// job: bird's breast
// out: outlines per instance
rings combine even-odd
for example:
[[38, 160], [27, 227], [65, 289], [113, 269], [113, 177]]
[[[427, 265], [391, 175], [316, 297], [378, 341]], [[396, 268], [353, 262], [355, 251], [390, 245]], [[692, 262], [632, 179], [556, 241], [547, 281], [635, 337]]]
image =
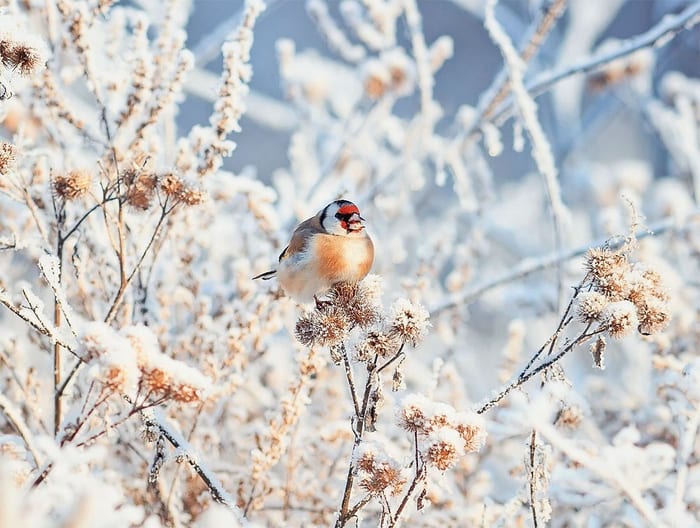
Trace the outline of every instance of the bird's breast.
[[346, 236], [324, 235], [315, 237], [316, 241], [313, 248], [316, 255], [316, 259], [319, 274], [332, 282], [345, 281], [355, 282], [360, 280], [366, 276], [372, 266], [374, 254], [374, 248], [371, 240], [364, 232], [362, 236]]

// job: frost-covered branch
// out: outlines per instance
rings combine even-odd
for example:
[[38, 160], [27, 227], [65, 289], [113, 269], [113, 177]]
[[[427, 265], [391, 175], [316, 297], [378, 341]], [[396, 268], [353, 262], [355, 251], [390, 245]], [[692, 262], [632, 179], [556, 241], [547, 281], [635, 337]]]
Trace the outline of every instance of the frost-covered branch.
[[[592, 247], [599, 247], [606, 244], [613, 249], [621, 247], [625, 242], [625, 238], [603, 239], [567, 250], [557, 251], [538, 257], [528, 257], [497, 277], [483, 281], [462, 292], [449, 296], [446, 300], [431, 307], [430, 314], [434, 318], [447, 311], [468, 305], [473, 302], [485, 293], [491, 290], [523, 278], [529, 275], [583, 255]], [[681, 234], [692, 228], [698, 220], [699, 212], [694, 212], [680, 222], [670, 216], [652, 225], [647, 229], [642, 229], [636, 232], [634, 236], [638, 240], [653, 236], [659, 236], [669, 232], [677, 234]]]
[[[526, 88], [529, 93], [535, 96], [545, 92], [561, 81], [574, 75], [586, 73], [647, 47], [659, 47], [665, 45], [681, 32], [690, 29], [700, 22], [700, 3], [692, 2], [678, 15], [666, 15], [655, 26], [641, 34], [621, 42], [614, 50], [602, 50], [596, 53], [550, 71], [542, 72], [526, 83]], [[497, 110], [494, 116], [494, 122], [502, 122], [511, 114], [513, 101], [507, 101]]]
[[219, 480], [208, 467], [204, 464], [179, 431], [170, 426], [160, 414], [156, 412], [144, 412], [142, 415], [144, 425], [149, 428], [155, 428], [165, 437], [172, 446], [181, 452], [188, 463], [207, 486], [214, 500], [226, 506], [230, 509], [238, 516], [240, 521], [244, 520], [242, 514], [235, 505], [235, 501], [231, 495], [226, 491]]
[[[567, 209], [562, 201], [557, 169], [552, 149], [537, 116], [537, 106], [525, 87], [524, 82], [525, 64], [518, 54], [507, 34], [499, 24], [495, 16], [494, 10], [497, 0], [487, 2], [484, 21], [485, 26], [491, 37], [498, 46], [505, 61], [510, 81], [510, 86], [518, 113], [524, 127], [528, 134], [532, 148], [532, 156], [543, 179], [545, 184], [546, 193], [552, 218], [556, 251], [562, 251], [565, 221], [568, 216]], [[557, 275], [558, 297], [562, 296], [562, 275], [561, 266], [557, 264]]]
[[34, 436], [22, 417], [21, 413], [5, 395], [0, 394], [0, 410], [21, 438], [22, 438], [27, 450], [31, 455], [37, 469], [42, 467], [43, 463], [42, 458], [35, 444]]

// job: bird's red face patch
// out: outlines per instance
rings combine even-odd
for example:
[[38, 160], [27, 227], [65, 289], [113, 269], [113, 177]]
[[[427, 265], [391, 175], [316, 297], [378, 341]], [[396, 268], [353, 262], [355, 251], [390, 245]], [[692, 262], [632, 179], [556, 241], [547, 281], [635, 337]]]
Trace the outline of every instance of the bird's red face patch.
[[353, 204], [347, 204], [349, 205], [344, 205], [339, 208], [338, 213], [343, 216], [348, 215], [348, 216], [354, 214], [352, 213], [357, 213], [359, 216], [359, 210], [357, 206]]

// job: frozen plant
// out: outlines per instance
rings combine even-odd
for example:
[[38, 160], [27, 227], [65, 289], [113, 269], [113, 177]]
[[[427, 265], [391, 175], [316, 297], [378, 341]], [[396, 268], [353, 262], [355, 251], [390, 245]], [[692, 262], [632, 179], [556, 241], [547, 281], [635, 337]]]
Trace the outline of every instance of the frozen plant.
[[[700, 3], [650, 0], [646, 10], [629, 1], [555, 0], [546, 2], [385, 0], [231, 2], [71, 0], [9, 2], [0, 11], [0, 524], [33, 526], [533, 526], [693, 526], [700, 523], [698, 252], [700, 96], [696, 64]], [[358, 284], [336, 284], [315, 307], [297, 305], [272, 282], [251, 281], [278, 253], [292, 226], [338, 197], [360, 205], [376, 248], [373, 274]]]

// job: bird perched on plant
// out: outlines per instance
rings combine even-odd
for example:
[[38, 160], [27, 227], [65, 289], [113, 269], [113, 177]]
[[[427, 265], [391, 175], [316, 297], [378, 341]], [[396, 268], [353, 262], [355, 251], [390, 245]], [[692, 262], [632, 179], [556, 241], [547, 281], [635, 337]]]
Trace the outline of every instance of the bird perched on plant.
[[253, 278], [267, 280], [276, 276], [285, 293], [299, 302], [307, 302], [314, 299], [318, 302], [317, 295], [323, 293], [339, 282], [358, 282], [367, 275], [372, 265], [374, 256], [374, 246], [365, 229], [364, 221], [357, 206], [352, 202], [345, 200], [337, 200], [327, 205], [314, 216], [300, 223], [295, 229], [288, 245], [280, 254], [278, 268], [261, 274]]

